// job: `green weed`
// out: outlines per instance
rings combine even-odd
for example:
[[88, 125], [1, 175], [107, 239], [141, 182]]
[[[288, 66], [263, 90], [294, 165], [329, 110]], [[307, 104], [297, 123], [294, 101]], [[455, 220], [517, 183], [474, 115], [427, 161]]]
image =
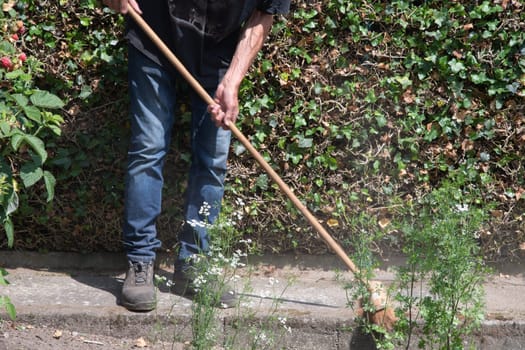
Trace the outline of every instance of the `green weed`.
[[407, 335], [407, 347], [412, 341], [414, 336], [418, 336], [418, 347], [428, 349], [462, 349], [469, 344], [469, 337], [474, 331], [479, 329], [484, 316], [483, 289], [482, 283], [488, 271], [483, 262], [478, 241], [480, 231], [487, 218], [487, 208], [480, 206], [477, 193], [450, 183], [445, 183], [442, 187], [433, 191], [408, 210], [409, 217], [402, 227], [404, 236], [403, 251], [407, 258], [406, 266], [399, 269], [397, 284], [401, 292], [397, 296], [400, 306], [401, 325]]

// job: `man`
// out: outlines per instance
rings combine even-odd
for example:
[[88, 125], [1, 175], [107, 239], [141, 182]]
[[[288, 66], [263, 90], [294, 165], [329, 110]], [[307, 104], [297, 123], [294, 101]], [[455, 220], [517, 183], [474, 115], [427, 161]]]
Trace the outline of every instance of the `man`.
[[[191, 132], [192, 162], [189, 175], [184, 215], [185, 223], [179, 237], [180, 249], [175, 262], [174, 291], [181, 294], [192, 290], [191, 257], [209, 250], [209, 237], [205, 224], [213, 224], [219, 213], [224, 191], [224, 182], [231, 135], [228, 126], [236, 121], [239, 109], [238, 93], [241, 82], [262, 46], [273, 23], [273, 15], [287, 13], [291, 0], [104, 0], [105, 5], [125, 15], [130, 5], [138, 12], [214, 99], [215, 105], [208, 106], [194, 92], [191, 96], [192, 113]], [[161, 244], [157, 237], [155, 221], [160, 213], [163, 181], [163, 162], [168, 149], [175, 116], [175, 84], [179, 77], [174, 68], [134, 22], [129, 19], [126, 36], [129, 41], [128, 68], [130, 103], [131, 133], [126, 181], [123, 238], [129, 265], [122, 291], [121, 304], [130, 310], [147, 311], [154, 309], [156, 305], [153, 271], [156, 250]], [[235, 294], [228, 290], [221, 294], [221, 306], [234, 306]], [[205, 214], [200, 210], [202, 206], [209, 206]]]

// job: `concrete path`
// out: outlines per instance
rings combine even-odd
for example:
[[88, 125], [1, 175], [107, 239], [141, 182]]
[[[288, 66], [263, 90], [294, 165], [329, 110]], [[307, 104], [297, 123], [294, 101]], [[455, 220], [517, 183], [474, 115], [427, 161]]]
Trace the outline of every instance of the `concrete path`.
[[[0, 295], [7, 295], [16, 307], [17, 321], [14, 327], [9, 323], [4, 323], [0, 329], [0, 349], [132, 349], [147, 346], [148, 349], [185, 349], [192, 339], [192, 301], [171, 294], [163, 282], [159, 286], [157, 311], [147, 313], [132, 313], [117, 304], [126, 266], [122, 256], [113, 254], [93, 254], [87, 255], [63, 253], [35, 254], [37, 253], [2, 251], [0, 255], [0, 266], [7, 267], [9, 286], [0, 288]], [[356, 330], [353, 310], [349, 305], [344, 285], [352, 282], [352, 277], [334, 256], [266, 256], [250, 258], [248, 266], [238, 271], [240, 278], [235, 287], [241, 293], [241, 307], [215, 311], [220, 332], [226, 341], [232, 341], [237, 349], [250, 349], [255, 342], [262, 349], [375, 349], [372, 339]], [[495, 274], [489, 277], [484, 285], [486, 296], [486, 312], [482, 332], [476, 336], [476, 349], [525, 349], [525, 261], [497, 267]], [[391, 257], [376, 274], [377, 279], [388, 284], [394, 277], [392, 266], [402, 264], [402, 259]], [[170, 279], [172, 271], [170, 260], [162, 256], [156, 274]], [[97, 337], [107, 337], [102, 340], [89, 340]]]

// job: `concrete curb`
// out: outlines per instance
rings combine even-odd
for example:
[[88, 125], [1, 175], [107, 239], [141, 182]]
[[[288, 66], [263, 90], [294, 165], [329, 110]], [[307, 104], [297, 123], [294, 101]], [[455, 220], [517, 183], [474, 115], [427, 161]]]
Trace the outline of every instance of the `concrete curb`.
[[[16, 306], [18, 322], [35, 325], [129, 338], [135, 338], [138, 334], [168, 341], [189, 341], [192, 335], [191, 324], [192, 307], [188, 300], [175, 296], [160, 288], [159, 293], [159, 305], [156, 311], [149, 313], [132, 313], [117, 305], [123, 273], [126, 263], [120, 254], [97, 254], [53, 253], [43, 254], [23, 252], [0, 252], [0, 266], [8, 268], [10, 284], [5, 290]], [[273, 335], [278, 334], [279, 348], [312, 350], [321, 349], [375, 349], [374, 341], [357, 330], [352, 310], [347, 307], [347, 300], [339, 278], [351, 280], [351, 275], [334, 271], [345, 271], [335, 256], [312, 257], [308, 256], [267, 256], [251, 259], [251, 265], [265, 267], [250, 276], [250, 285], [248, 289], [243, 289], [242, 308], [227, 310], [217, 310], [216, 321], [221, 334], [239, 334], [236, 338], [236, 349], [247, 349], [246, 339], [250, 339], [255, 329], [261, 335], [266, 329]], [[494, 276], [488, 287], [497, 302], [488, 303], [491, 319], [484, 320], [482, 329], [475, 337], [475, 349], [491, 350], [502, 349], [516, 350], [525, 349], [525, 280], [522, 272], [509, 276]], [[168, 256], [162, 256], [159, 260], [159, 273], [169, 276], [171, 263]], [[386, 269], [377, 273], [378, 279], [388, 281], [393, 275]], [[279, 322], [285, 318], [291, 333]], [[281, 280], [280, 285], [270, 285], [269, 281]]]

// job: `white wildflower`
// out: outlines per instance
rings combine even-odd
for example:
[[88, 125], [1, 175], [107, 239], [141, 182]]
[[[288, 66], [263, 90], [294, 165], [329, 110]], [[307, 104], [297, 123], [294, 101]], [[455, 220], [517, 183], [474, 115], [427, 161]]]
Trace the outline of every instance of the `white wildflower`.
[[218, 276], [222, 274], [223, 273], [223, 269], [217, 266], [213, 266], [208, 270], [208, 274], [211, 275]]
[[209, 217], [210, 215], [210, 211], [211, 207], [207, 202], [203, 202], [203, 204], [200, 209], [199, 212], [200, 215], [204, 215], [205, 217]]
[[256, 342], [259, 343], [266, 344], [268, 341], [269, 340], [266, 334], [267, 333], [261, 332], [257, 334], [256, 333], [255, 338]]
[[204, 276], [200, 275], [199, 275], [194, 279], [193, 284], [194, 288], [198, 290], [202, 288], [206, 283], [207, 281]]
[[279, 284], [279, 280], [274, 278], [275, 277], [270, 277], [268, 281], [269, 285], [272, 286]]
[[233, 282], [237, 282], [241, 280], [241, 276], [240, 276], [236, 274], [232, 276], [231, 281]]
[[194, 254], [190, 256], [190, 258], [194, 264], [198, 264], [202, 259], [202, 257], [201, 256], [197, 254]]
[[244, 216], [243, 212], [240, 210], [236, 211], [232, 214], [236, 217], [237, 221], [242, 221], [242, 220]]
[[469, 206], [466, 204], [456, 204], [456, 206], [455, 206], [457, 211], [460, 212], [467, 212], [469, 210]]
[[173, 284], [172, 280], [169, 280], [166, 276], [162, 276], [157, 274], [154, 275], [155, 279], [155, 283], [158, 285], [163, 284], [170, 288]]
[[212, 226], [210, 225], [209, 225], [203, 221], [195, 220], [197, 219], [193, 219], [187, 222], [190, 226], [195, 228], [196, 227], [200, 227], [204, 228], [208, 227], [208, 228]]
[[289, 333], [291, 333], [292, 332], [291, 327], [287, 325], [287, 318], [285, 317], [278, 317], [278, 320], [281, 326]]
[[247, 255], [247, 254], [239, 249], [238, 249], [234, 252], [234, 256], [239, 257], [246, 257]]

